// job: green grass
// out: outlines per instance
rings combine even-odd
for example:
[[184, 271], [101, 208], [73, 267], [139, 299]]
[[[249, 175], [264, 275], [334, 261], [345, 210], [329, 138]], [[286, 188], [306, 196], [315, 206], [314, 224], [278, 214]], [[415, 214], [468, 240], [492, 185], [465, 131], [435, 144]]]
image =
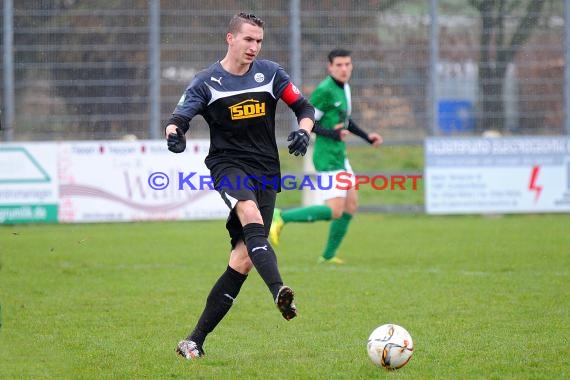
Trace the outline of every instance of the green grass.
[[[175, 344], [189, 332], [199, 315], [209, 289], [226, 265], [228, 245], [223, 221], [71, 225], [0, 226], [0, 298], [2, 317], [0, 332], [0, 379], [41, 378], [98, 379], [112, 378], [353, 379], [384, 378], [415, 379], [560, 379], [570, 377], [570, 291], [570, 215], [520, 215], [490, 218], [475, 216], [433, 217], [422, 215], [358, 214], [341, 249], [347, 265], [337, 267], [316, 264], [329, 225], [325, 223], [287, 225], [277, 251], [283, 277], [297, 292], [298, 319], [288, 322], [282, 320], [258, 274], [252, 273], [230, 313], [205, 343], [207, 356], [198, 362], [187, 362], [174, 355]], [[389, 322], [401, 324], [409, 330], [415, 341], [415, 355], [406, 367], [392, 374], [372, 365], [365, 352], [366, 339], [375, 326]]]

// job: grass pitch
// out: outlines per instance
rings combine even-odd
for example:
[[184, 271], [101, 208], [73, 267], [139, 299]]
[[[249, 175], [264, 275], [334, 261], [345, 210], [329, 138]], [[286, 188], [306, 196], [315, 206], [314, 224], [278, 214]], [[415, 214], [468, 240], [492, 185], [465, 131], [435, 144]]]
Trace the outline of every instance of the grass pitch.
[[[0, 332], [0, 378], [79, 378], [352, 379], [384, 378], [419, 379], [558, 379], [570, 377], [570, 291], [570, 215], [521, 215], [490, 218], [475, 216], [434, 217], [411, 215], [358, 214], [341, 249], [347, 265], [333, 266], [316, 263], [326, 236], [328, 223], [286, 225], [277, 251], [283, 277], [296, 291], [300, 316], [288, 323], [282, 319], [258, 275], [253, 271], [231, 311], [205, 343], [206, 357], [196, 362], [186, 362], [174, 354], [175, 344], [189, 332], [199, 315], [210, 287], [225, 267], [229, 248], [223, 221], [122, 224], [0, 226], [0, 298], [2, 317]], [[377, 325], [392, 322], [408, 328], [414, 339], [415, 354], [407, 366], [393, 373], [374, 367], [365, 353], [366, 338]]]

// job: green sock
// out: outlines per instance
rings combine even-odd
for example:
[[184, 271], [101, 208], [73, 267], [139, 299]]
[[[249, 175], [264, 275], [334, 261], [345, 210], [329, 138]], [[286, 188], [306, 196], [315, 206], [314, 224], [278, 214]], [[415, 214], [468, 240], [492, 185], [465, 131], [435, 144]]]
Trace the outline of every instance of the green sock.
[[316, 205], [282, 211], [281, 216], [285, 223], [292, 222], [311, 222], [325, 220], [330, 220], [332, 217], [332, 211], [330, 207], [326, 205]]
[[352, 218], [351, 214], [344, 212], [341, 217], [331, 222], [327, 244], [325, 250], [323, 254], [323, 258], [328, 260], [335, 256], [336, 252], [348, 230], [348, 226]]

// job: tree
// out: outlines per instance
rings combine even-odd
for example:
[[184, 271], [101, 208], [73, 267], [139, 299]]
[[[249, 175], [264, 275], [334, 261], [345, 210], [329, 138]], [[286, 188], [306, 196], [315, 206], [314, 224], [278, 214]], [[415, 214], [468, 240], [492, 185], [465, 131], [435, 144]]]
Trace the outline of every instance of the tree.
[[[501, 131], [505, 128], [505, 119], [503, 99], [503, 90], [508, 66], [515, 58], [518, 52], [527, 41], [538, 24], [545, 2], [544, 0], [528, 0], [524, 7], [525, 0], [469, 0], [469, 4], [479, 12], [481, 21], [479, 64], [479, 85], [481, 104], [481, 117], [478, 124], [478, 129], [493, 129]], [[512, 14], [524, 10], [524, 14], [508, 39], [507, 21]]]

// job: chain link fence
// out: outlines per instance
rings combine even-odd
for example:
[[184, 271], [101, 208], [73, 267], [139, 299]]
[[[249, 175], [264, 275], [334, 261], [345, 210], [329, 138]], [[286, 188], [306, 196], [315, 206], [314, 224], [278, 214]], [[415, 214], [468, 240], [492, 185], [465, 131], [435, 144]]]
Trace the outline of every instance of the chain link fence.
[[[224, 56], [226, 26], [232, 14], [241, 11], [253, 12], [266, 21], [265, 38], [261, 56], [281, 63], [290, 73], [300, 68], [300, 78], [295, 79], [307, 96], [326, 73], [326, 53], [337, 46], [353, 51], [354, 70], [352, 79], [353, 117], [365, 129], [382, 133], [387, 141], [418, 141], [428, 134], [455, 135], [474, 135], [490, 129], [506, 134], [565, 134], [565, 40], [564, 5], [562, 1], [508, 1], [440, 0], [436, 9], [430, 8], [430, 1], [282, 1], [270, 0], [242, 1], [162, 0], [159, 4], [159, 50], [155, 52], [151, 37], [152, 4], [159, 0], [32, 0], [14, 0], [10, 23], [6, 19], [9, 0], [5, 0], [2, 18], [3, 129], [3, 140], [50, 140], [117, 139], [132, 135], [142, 139], [162, 135], [162, 125], [152, 118], [151, 111], [156, 104], [161, 121], [168, 118], [184, 89], [196, 72]], [[284, 137], [292, 126], [292, 115], [280, 104], [277, 121], [278, 135]], [[152, 95], [152, 53], [159, 53], [160, 96]], [[197, 117], [192, 123], [193, 136], [208, 136], [203, 119]], [[292, 29], [297, 20], [300, 25], [300, 45], [291, 47]], [[291, 8], [298, 3], [298, 20]], [[13, 61], [13, 71], [7, 69], [10, 56]], [[13, 44], [12, 50], [6, 48], [11, 35]], [[430, 28], [432, 19], [437, 19], [437, 28]]]

